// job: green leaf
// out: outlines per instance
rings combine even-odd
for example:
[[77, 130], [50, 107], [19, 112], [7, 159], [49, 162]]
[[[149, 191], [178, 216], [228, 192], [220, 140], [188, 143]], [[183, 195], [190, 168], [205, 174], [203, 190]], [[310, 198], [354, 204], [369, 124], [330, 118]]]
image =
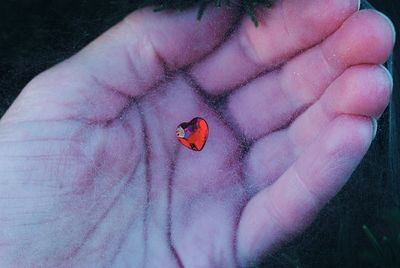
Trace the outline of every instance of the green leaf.
[[[158, 12], [169, 9], [173, 9], [181, 11], [194, 6], [199, 5], [198, 11], [196, 16], [197, 20], [201, 20], [204, 14], [207, 5], [213, 2], [216, 7], [223, 7], [223, 1], [225, 6], [229, 7], [234, 4], [229, 0], [222, 1], [220, 0], [146, 0], [148, 1], [143, 1], [140, 7], [151, 6], [156, 6], [153, 10], [154, 12]], [[275, 0], [242, 0], [235, 3], [239, 9], [248, 15], [257, 28], [259, 24], [256, 15], [256, 8], [260, 5], [271, 8]]]
[[255, 9], [252, 3], [250, 3], [250, 1], [245, 0], [244, 3], [244, 7], [247, 14], [251, 19], [256, 27], [258, 27], [258, 21], [256, 17], [255, 10]]
[[208, 2], [206, 1], [201, 1], [198, 11], [197, 16], [197, 20], [199, 20], [200, 21], [204, 13], [205, 8], [206, 9]]
[[370, 230], [366, 225], [363, 225], [362, 227], [369, 240], [374, 248], [377, 254], [378, 254], [382, 259], [384, 255], [382, 249], [377, 240], [373, 234]]

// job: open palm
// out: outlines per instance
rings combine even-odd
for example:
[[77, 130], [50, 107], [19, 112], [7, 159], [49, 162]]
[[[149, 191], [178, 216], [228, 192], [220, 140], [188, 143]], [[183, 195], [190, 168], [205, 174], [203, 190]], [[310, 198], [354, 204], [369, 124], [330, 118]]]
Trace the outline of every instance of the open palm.
[[[358, 1], [297, 1], [278, 1], [271, 10], [259, 9], [258, 16], [260, 26], [256, 29], [248, 18], [240, 18], [234, 9], [209, 9], [200, 23], [194, 19], [195, 11], [155, 13], [148, 9], [135, 12], [73, 57], [38, 76], [27, 86], [0, 122], [0, 267], [226, 267], [245, 266], [303, 229], [323, 205], [340, 189], [366, 152], [373, 137], [373, 117], [378, 118], [388, 103], [391, 87], [391, 78], [380, 64], [386, 60], [393, 46], [393, 27], [385, 17], [373, 11], [358, 11]], [[210, 130], [208, 140], [202, 152], [187, 150], [175, 139], [176, 126], [198, 116], [207, 119]]]

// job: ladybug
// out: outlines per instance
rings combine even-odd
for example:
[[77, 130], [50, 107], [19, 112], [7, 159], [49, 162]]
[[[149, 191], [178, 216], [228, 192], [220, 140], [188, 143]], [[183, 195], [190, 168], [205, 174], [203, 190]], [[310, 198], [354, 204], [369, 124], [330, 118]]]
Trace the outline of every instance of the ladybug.
[[208, 125], [205, 119], [199, 117], [195, 117], [190, 122], [186, 122], [182, 123], [177, 127], [176, 132], [176, 136], [179, 142], [187, 148], [196, 151], [201, 151], [204, 147], [208, 137]]

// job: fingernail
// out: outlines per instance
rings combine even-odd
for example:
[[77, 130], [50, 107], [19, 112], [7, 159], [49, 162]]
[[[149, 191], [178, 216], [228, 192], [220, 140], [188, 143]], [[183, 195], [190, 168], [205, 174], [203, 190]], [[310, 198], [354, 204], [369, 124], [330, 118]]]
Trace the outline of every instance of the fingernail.
[[377, 134], [377, 130], [378, 126], [377, 120], [376, 118], [372, 118], [371, 120], [372, 122], [373, 133], [372, 133], [373, 135], [372, 137], [374, 140]]
[[[393, 86], [394, 84], [392, 75], [389, 71], [384, 65], [380, 64], [379, 67], [385, 72], [387, 76], [387, 80], [389, 83], [388, 87], [390, 91], [390, 95], [392, 95], [393, 90]], [[379, 120], [384, 112], [383, 110], [383, 112], [379, 114], [376, 118]]]
[[373, 10], [382, 16], [388, 23], [391, 28], [392, 32], [393, 38], [392, 40], [393, 44], [394, 45], [396, 41], [396, 29], [393, 23], [389, 17], [385, 14], [377, 10]]
[[392, 94], [393, 88], [393, 77], [391, 73], [389, 71], [384, 65], [380, 64], [379, 67], [383, 69], [386, 74], [390, 84], [389, 89], [390, 87], [390, 91]]

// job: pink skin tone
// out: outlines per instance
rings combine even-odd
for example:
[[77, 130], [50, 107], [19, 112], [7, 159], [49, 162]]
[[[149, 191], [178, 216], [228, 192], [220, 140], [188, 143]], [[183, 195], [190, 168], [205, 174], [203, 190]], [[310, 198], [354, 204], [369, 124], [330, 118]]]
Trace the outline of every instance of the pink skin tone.
[[[391, 77], [381, 65], [390, 54], [394, 41], [394, 28], [386, 17], [374, 11], [358, 11], [358, 2], [354, 0], [279, 1], [272, 10], [258, 10], [260, 26], [256, 29], [248, 18], [238, 18], [235, 10], [209, 8], [200, 23], [195, 20], [195, 11], [154, 13], [147, 9], [135, 12], [74, 56], [32, 79], [0, 122], [0, 267], [151, 267], [229, 267], [246, 266], [302, 231], [327, 201], [339, 191], [368, 149], [374, 135], [374, 123], [388, 104], [392, 86]], [[175, 138], [175, 127], [198, 116], [206, 118], [210, 130], [207, 144], [201, 152], [188, 151]], [[226, 97], [226, 103], [217, 109], [204, 100], [222, 94]], [[240, 23], [237, 29], [227, 36], [234, 22]], [[249, 150], [242, 149], [250, 144]]]

